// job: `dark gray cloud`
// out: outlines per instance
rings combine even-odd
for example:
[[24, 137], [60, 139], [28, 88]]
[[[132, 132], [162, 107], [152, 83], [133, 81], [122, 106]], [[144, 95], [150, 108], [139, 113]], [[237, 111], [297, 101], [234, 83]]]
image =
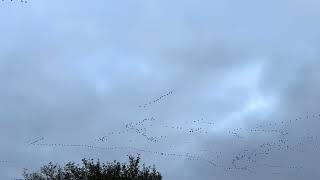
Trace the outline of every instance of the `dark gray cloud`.
[[[317, 131], [319, 121], [317, 96], [319, 91], [318, 34], [319, 2], [310, 0], [305, 2], [273, 1], [264, 2], [244, 1], [239, 2], [225, 1], [158, 1], [112, 2], [99, 0], [95, 1], [30, 1], [26, 4], [1, 2], [0, 21], [1, 32], [0, 54], [0, 120], [0, 140], [1, 144], [0, 159], [11, 162], [0, 163], [1, 179], [13, 179], [25, 168], [33, 169], [48, 161], [63, 162], [71, 160], [79, 161], [82, 157], [97, 158], [104, 160], [125, 160], [127, 153], [141, 153], [146, 164], [156, 164], [166, 179], [301, 179], [314, 179], [320, 176], [317, 169], [319, 147], [315, 137], [320, 135]], [[44, 136], [42, 143], [88, 144], [99, 146], [129, 146], [154, 152], [182, 154], [190, 153], [202, 157], [187, 159], [182, 157], [149, 153], [132, 149], [104, 150], [85, 148], [34, 146], [27, 146], [31, 141]], [[139, 134], [132, 132], [123, 132], [125, 124], [140, 121], [154, 116], [155, 121], [145, 123], [147, 127], [146, 134], [150, 137], [161, 137], [158, 143], [154, 143]], [[260, 154], [253, 158], [256, 162], [241, 159], [236, 162], [239, 167], [249, 166], [252, 171], [226, 170], [233, 167], [232, 160], [241, 155], [266, 151], [268, 143], [277, 143], [267, 155]], [[156, 99], [172, 90], [172, 94], [144, 108], [137, 107]], [[295, 146], [290, 150], [279, 150], [279, 140], [288, 140], [285, 145]], [[290, 134], [284, 136], [276, 132], [265, 132], [281, 128]], [[94, 141], [105, 134], [109, 137], [106, 143]], [[260, 125], [263, 132], [250, 132]], [[219, 167], [213, 167], [208, 162], [211, 158]], [[291, 166], [304, 166], [300, 170], [289, 168]], [[110, 132], [121, 133], [108, 136]], [[268, 123], [278, 123], [269, 127]]]

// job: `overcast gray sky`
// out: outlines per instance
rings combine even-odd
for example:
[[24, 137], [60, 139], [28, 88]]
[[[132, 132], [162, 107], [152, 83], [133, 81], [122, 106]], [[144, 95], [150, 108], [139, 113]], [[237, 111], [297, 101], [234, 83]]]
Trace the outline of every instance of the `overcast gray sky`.
[[[241, 180], [260, 179], [320, 179], [319, 167], [320, 137], [319, 127], [320, 71], [319, 51], [320, 39], [320, 2], [316, 0], [293, 1], [283, 0], [256, 1], [250, 0], [237, 1], [227, 0], [158, 0], [115, 1], [103, 0], [30, 0], [26, 3], [6, 0], [0, 3], [0, 179], [12, 179], [20, 176], [23, 167], [32, 170], [49, 161], [61, 163], [72, 161], [78, 162], [83, 158], [99, 158], [103, 161], [119, 160], [126, 161], [126, 154], [140, 153], [144, 162], [150, 165], [154, 164], [162, 173], [165, 179]], [[83, 144], [104, 147], [119, 147], [115, 150], [103, 150], [81, 147], [52, 147], [44, 144]], [[142, 125], [134, 125], [133, 129], [141, 129], [147, 136], [159, 140], [155, 143], [133, 130], [126, 131], [126, 123], [136, 123], [152, 116], [154, 121], [144, 121]], [[27, 145], [41, 136], [45, 139], [32, 145]], [[107, 136], [107, 142], [98, 142], [97, 138]], [[212, 165], [205, 160], [212, 160], [217, 166]], [[188, 159], [189, 153], [197, 157]], [[152, 102], [161, 96], [160, 100]], [[134, 148], [119, 148], [129, 146]]]

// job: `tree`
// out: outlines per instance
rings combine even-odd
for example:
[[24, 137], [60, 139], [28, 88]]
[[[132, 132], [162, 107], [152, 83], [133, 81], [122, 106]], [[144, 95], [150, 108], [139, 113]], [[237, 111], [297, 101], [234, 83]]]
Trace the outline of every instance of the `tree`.
[[121, 163], [116, 161], [104, 163], [101, 164], [99, 160], [95, 161], [92, 159], [82, 159], [82, 166], [78, 165], [73, 162], [68, 163], [62, 167], [58, 165], [51, 162], [47, 165], [42, 166], [37, 172], [29, 173], [28, 174], [25, 170], [23, 174], [24, 180], [162, 180], [162, 175], [156, 170], [155, 166], [151, 167], [144, 164], [140, 168], [140, 156], [138, 155], [137, 157], [129, 156], [129, 164]]

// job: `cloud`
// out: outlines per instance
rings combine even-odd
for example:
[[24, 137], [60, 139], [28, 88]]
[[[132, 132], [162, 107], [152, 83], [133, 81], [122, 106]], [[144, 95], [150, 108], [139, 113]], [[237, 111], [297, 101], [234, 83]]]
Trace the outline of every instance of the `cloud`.
[[[94, 139], [110, 132], [122, 131], [126, 123], [140, 121], [147, 117], [154, 117], [153, 127], [150, 123], [146, 134], [153, 136], [169, 136], [158, 143], [152, 143], [142, 136], [133, 132], [112, 136], [107, 143], [98, 145], [121, 146], [130, 145], [149, 150], [180, 154], [193, 153], [212, 160], [223, 166], [232, 167], [232, 160], [246, 149], [253, 151], [264, 143], [279, 140], [282, 136], [275, 133], [256, 133], [237, 131], [242, 140], [229, 132], [236, 128], [253, 129], [260, 124], [277, 123], [303, 117], [301, 121], [283, 127], [291, 134], [287, 137], [293, 145], [301, 138], [307, 136], [317, 136], [317, 118], [311, 116], [318, 113], [318, 54], [318, 2], [311, 0], [303, 3], [284, 1], [255, 2], [251, 1], [234, 2], [228, 1], [161, 1], [113, 2], [98, 0], [94, 2], [82, 1], [73, 2], [55, 1], [31, 1], [26, 5], [3, 2], [0, 14], [1, 29], [0, 60], [0, 113], [1, 125], [0, 130], [2, 146], [0, 160], [6, 158], [15, 162], [10, 165], [1, 163], [0, 174], [3, 179], [16, 177], [22, 167], [35, 168], [48, 161], [62, 162], [87, 157], [99, 158], [103, 160], [124, 159], [128, 151], [109, 152], [75, 148], [25, 147], [28, 142], [43, 136], [46, 143], [95, 144]], [[143, 157], [147, 163], [156, 164], [167, 179], [264, 179], [299, 179], [303, 176], [313, 180], [317, 176], [316, 143], [310, 141], [303, 146], [305, 153], [274, 151], [270, 155], [257, 157], [258, 163], [282, 164], [283, 169], [256, 166], [257, 174], [251, 174], [246, 171], [228, 170], [213, 167], [202, 161], [168, 157], [144, 153]], [[138, 107], [172, 90], [173, 94], [144, 109]], [[300, 173], [287, 167], [300, 164], [306, 168]], [[215, 126], [191, 123], [202, 118], [207, 122], [214, 122]], [[201, 128], [201, 134], [188, 134], [189, 129]], [[223, 153], [218, 158], [203, 149]], [[184, 130], [176, 130], [178, 125]]]

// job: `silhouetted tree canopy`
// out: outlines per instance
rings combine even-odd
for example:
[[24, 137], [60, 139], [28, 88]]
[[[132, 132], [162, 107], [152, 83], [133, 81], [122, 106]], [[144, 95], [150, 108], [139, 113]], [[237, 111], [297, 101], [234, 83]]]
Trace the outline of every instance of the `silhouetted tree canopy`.
[[37, 172], [30, 173], [24, 172], [23, 174], [24, 180], [161, 180], [162, 178], [161, 174], [153, 167], [148, 166], [148, 167], [144, 164], [140, 168], [140, 159], [139, 154], [137, 157], [129, 156], [129, 164], [117, 162], [118, 161], [109, 162], [101, 164], [99, 160], [95, 162], [93, 159], [82, 159], [82, 166], [78, 165], [73, 162], [68, 163], [62, 167], [58, 165], [51, 162], [47, 165], [42, 166]]

